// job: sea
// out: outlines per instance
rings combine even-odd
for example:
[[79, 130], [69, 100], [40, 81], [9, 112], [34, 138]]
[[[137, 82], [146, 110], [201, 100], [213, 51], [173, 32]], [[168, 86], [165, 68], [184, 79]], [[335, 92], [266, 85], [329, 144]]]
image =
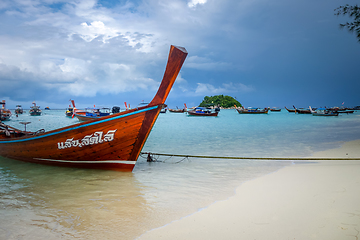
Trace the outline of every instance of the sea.
[[[360, 139], [360, 111], [349, 114], [341, 114], [337, 117], [326, 117], [289, 113], [285, 110], [256, 115], [240, 114], [233, 109], [222, 109], [217, 117], [203, 117], [189, 116], [185, 113], [170, 113], [160, 114], [141, 152], [152, 152], [154, 162], [147, 162], [147, 154], [141, 154], [132, 172], [122, 172], [56, 167], [27, 163], [0, 157], [0, 239], [130, 239], [135, 239], [147, 232], [200, 211], [217, 202], [226, 200], [235, 194], [235, 189], [245, 182], [275, 172], [284, 167], [304, 162], [301, 158], [310, 156], [315, 152], [340, 147], [343, 142]], [[21, 129], [25, 127], [19, 122], [30, 122], [26, 127], [29, 132], [43, 129], [47, 131], [78, 123], [78, 119], [65, 116], [65, 110], [43, 110], [42, 116], [29, 116], [28, 111], [17, 117], [13, 114], [12, 119], [5, 124]], [[295, 158], [300, 160], [275, 160], [231, 159], [231, 157], [288, 158]], [[178, 154], [182, 157], [160, 156], [159, 153], [171, 155]], [[214, 156], [219, 158], [201, 158], [192, 156]]]

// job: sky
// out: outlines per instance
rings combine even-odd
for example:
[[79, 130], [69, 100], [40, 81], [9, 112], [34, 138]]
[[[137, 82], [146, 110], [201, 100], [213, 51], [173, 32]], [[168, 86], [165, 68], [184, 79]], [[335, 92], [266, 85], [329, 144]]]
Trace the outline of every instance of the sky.
[[43, 109], [46, 105], [53, 109], [64, 109], [70, 105], [69, 99], [74, 99], [77, 108], [96, 106], [119, 106], [124, 109], [124, 102], [135, 108], [141, 101], [150, 102], [159, 87], [166, 65], [170, 45], [186, 47], [188, 56], [166, 102], [169, 108], [199, 105], [205, 96], [226, 95], [233, 97], [246, 107], [293, 107], [360, 106], [360, 43], [353, 34], [338, 25], [352, 20], [346, 16], [334, 16], [334, 9], [345, 4], [360, 4], [358, 0], [208, 0], [148, 0], [138, 1], [110, 0], [0, 0], [0, 100], [6, 100], [6, 108], [14, 109], [18, 103], [28, 110], [34, 100]]

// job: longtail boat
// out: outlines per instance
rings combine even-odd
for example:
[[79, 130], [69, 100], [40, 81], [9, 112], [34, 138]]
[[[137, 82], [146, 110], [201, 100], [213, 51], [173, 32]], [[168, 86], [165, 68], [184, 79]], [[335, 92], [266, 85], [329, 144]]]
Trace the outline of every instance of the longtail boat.
[[297, 108], [293, 105], [294, 108], [296, 113], [301, 114], [311, 114], [311, 113], [310, 109], [298, 108]]
[[0, 102], [0, 105], [3, 105], [1, 106], [0, 107], [0, 121], [5, 121], [10, 120], [10, 118], [12, 114], [10, 110], [8, 109], [6, 109], [5, 104], [6, 106], [5, 101], [6, 100], [2, 100], [2, 102]]
[[102, 107], [104, 108], [85, 108], [85, 113], [79, 114], [75, 112], [74, 115], [76, 117], [81, 121], [88, 121], [94, 119], [99, 118], [110, 115], [110, 108]]
[[24, 111], [23, 110], [22, 106], [20, 105], [16, 105], [15, 114], [23, 114]]
[[275, 108], [270, 108], [270, 111], [273, 112], [281, 112], [281, 109], [279, 108], [273, 107]]
[[332, 111], [325, 108], [318, 108], [315, 110], [312, 109], [310, 105], [309, 108], [313, 116], [338, 116], [339, 114], [338, 112]]
[[237, 110], [239, 114], [267, 114], [269, 110], [268, 108], [261, 109], [257, 108], [236, 108], [236, 110]]
[[66, 116], [71, 117], [73, 116], [75, 107], [75, 103], [74, 100], [70, 100], [72, 99], [68, 100], [71, 101], [72, 105], [72, 107], [69, 103], [69, 107], [66, 109], [65, 114]]
[[27, 162], [70, 167], [104, 169], [108, 170], [127, 171], [132, 171], [142, 148], [159, 114], [183, 64], [187, 55], [186, 48], [171, 46], [167, 64], [162, 81], [156, 94], [150, 103], [146, 106], [136, 108], [89, 121], [46, 132], [42, 130], [35, 132], [28, 132], [19, 130], [11, 127], [4, 124], [0, 124], [0, 156]]
[[168, 112], [177, 113], [183, 113], [187, 111], [186, 103], [185, 105], [184, 103], [184, 108], [183, 109], [179, 109], [176, 105], [176, 109], [169, 109], [171, 108], [167, 109], [170, 111]]
[[297, 109], [288, 109], [286, 106], [285, 109], [289, 112], [294, 112], [295, 114], [296, 110]]
[[187, 112], [189, 116], [216, 116], [214, 117], [218, 116], [218, 111], [213, 111], [210, 109], [208, 109], [204, 107], [197, 107], [193, 110], [188, 110]]
[[29, 114], [32, 116], [40, 116], [42, 112], [40, 109], [40, 106], [37, 106], [35, 102], [33, 102], [33, 106], [30, 107]]

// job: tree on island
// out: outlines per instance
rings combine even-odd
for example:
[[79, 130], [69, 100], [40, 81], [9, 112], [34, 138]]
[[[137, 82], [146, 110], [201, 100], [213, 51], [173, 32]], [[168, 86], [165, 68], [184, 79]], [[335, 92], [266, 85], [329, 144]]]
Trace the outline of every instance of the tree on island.
[[352, 22], [348, 22], [344, 24], [340, 24], [341, 29], [342, 28], [346, 27], [350, 32], [354, 32], [354, 30], [356, 34], [359, 42], [360, 42], [360, 9], [358, 5], [351, 6], [347, 4], [345, 6], [341, 6], [335, 9], [334, 11], [336, 11], [335, 15], [339, 16], [340, 15], [349, 15], [350, 18], [354, 18], [354, 21]]
[[237, 107], [241, 107], [242, 106], [240, 102], [239, 102], [235, 99], [233, 97], [221, 95], [217, 95], [215, 96], [210, 96], [212, 97], [206, 96], [205, 95], [204, 99], [199, 106], [202, 107], [217, 106], [221, 107], [226, 108], [234, 107], [235, 104]]

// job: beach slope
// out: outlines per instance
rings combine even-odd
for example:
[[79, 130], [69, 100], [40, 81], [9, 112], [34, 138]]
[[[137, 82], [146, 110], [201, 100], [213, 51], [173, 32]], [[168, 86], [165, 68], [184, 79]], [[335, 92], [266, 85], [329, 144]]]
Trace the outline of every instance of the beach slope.
[[[360, 161], [295, 161], [293, 165], [282, 169], [278, 171], [247, 182], [238, 187], [235, 195], [224, 201], [217, 202], [191, 215], [170, 223], [163, 227], [151, 230], [137, 239], [143, 240], [162, 239], [182, 239], [193, 240], [204, 239], [259, 239], [301, 239], [305, 240], [312, 239], [360, 239]], [[360, 157], [360, 141], [345, 143], [341, 148], [317, 153], [312, 157]]]

